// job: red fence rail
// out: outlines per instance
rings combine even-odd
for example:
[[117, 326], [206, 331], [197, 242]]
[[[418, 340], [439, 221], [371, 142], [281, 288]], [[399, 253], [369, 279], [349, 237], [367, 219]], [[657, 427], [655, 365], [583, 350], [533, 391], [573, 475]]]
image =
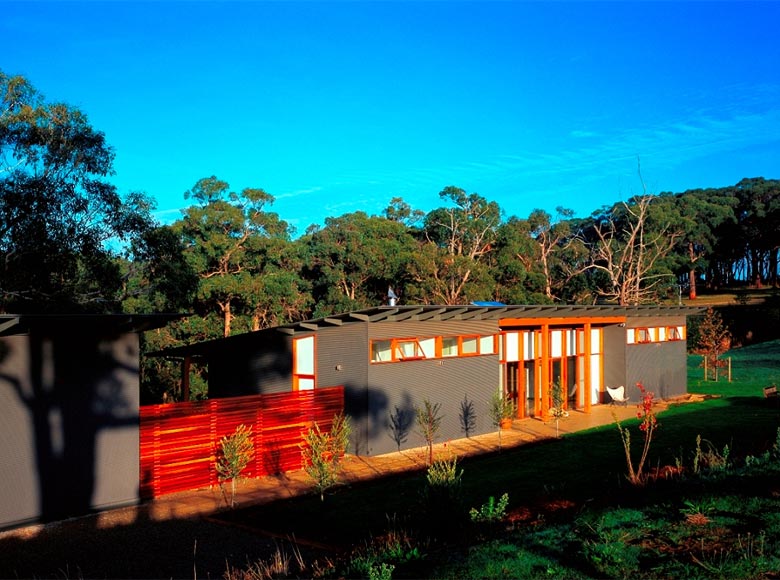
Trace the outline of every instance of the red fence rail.
[[344, 410], [344, 387], [330, 387], [313, 390], [208, 400], [208, 401], [141, 406], [140, 411], [140, 492], [142, 497], [151, 498], [175, 492], [216, 485], [218, 481], [215, 466], [215, 458], [220, 438], [233, 433], [238, 425], [243, 424], [253, 429], [254, 457], [244, 473], [245, 477], [259, 477], [303, 468], [300, 445], [306, 432], [315, 422], [324, 430], [330, 429], [334, 416]]

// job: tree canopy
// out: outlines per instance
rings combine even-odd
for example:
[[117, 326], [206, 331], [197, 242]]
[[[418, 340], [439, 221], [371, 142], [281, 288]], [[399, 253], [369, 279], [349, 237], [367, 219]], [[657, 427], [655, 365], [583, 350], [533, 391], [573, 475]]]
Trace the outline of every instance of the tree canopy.
[[[65, 104], [46, 101], [26, 79], [0, 74], [0, 306], [5, 312], [183, 312], [190, 316], [145, 336], [145, 351], [386, 303], [390, 287], [401, 304], [462, 304], [484, 299], [511, 303], [656, 303], [685, 289], [694, 297], [698, 288], [744, 284], [777, 285], [780, 244], [780, 181], [761, 177], [745, 178], [733, 186], [641, 195], [595, 210], [589, 217], [577, 218], [567, 208], [557, 207], [554, 215], [535, 207], [527, 216], [509, 215], [493, 200], [449, 184], [438, 193], [440, 206], [424, 213], [394, 195], [380, 216], [359, 211], [331, 218], [296, 239], [286, 221], [270, 210], [275, 197], [257, 186], [235, 190], [214, 175], [200, 179], [183, 195], [190, 203], [176, 222], [163, 226], [152, 220], [153, 201], [140, 191], [121, 196], [112, 182], [114, 151], [81, 111]], [[157, 359], [144, 365], [144, 381], [173, 397], [171, 363]], [[197, 397], [204, 380], [196, 369], [192, 391]]]

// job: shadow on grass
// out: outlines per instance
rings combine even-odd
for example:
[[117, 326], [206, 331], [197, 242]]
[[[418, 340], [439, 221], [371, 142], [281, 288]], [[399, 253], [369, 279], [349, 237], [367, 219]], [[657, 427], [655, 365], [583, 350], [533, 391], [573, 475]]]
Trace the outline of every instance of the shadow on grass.
[[[647, 493], [647, 489], [639, 490], [627, 483], [625, 458], [619, 434], [614, 424], [588, 431], [567, 435], [561, 439], [542, 440], [515, 448], [464, 459], [458, 464], [463, 470], [463, 508], [480, 507], [491, 495], [497, 497], [507, 491], [512, 508], [524, 506], [532, 510], [549, 510], [563, 500], [577, 506], [626, 502], [631, 503]], [[221, 514], [226, 523], [245, 525], [270, 536], [287, 537], [293, 534], [305, 545], [327, 546], [336, 551], [346, 550], [355, 544], [385, 533], [391, 524], [413, 530], [420, 526], [421, 500], [425, 481], [424, 470], [338, 488], [322, 502], [315, 496], [299, 497]], [[713, 400], [674, 407], [659, 415], [659, 426], [652, 445], [647, 467], [674, 466], [677, 460], [691, 464], [698, 434], [720, 451], [727, 444], [733, 457], [758, 454], [770, 448], [775, 439], [780, 420], [777, 408], [756, 396]], [[641, 434], [635, 420], [622, 423], [631, 429], [634, 439], [634, 452], [639, 453]]]

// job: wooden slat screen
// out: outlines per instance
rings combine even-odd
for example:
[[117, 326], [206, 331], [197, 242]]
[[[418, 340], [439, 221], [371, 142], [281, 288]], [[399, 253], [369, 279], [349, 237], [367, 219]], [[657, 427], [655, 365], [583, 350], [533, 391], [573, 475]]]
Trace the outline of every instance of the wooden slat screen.
[[243, 424], [252, 428], [255, 456], [244, 473], [244, 477], [259, 477], [303, 468], [300, 445], [305, 432], [316, 423], [324, 430], [330, 429], [333, 417], [344, 410], [344, 389], [339, 386], [311, 390], [210, 400], [206, 401], [142, 406], [140, 410], [140, 491], [143, 498], [151, 498], [175, 492], [211, 486], [218, 484], [214, 463], [220, 438], [233, 433], [238, 425]]

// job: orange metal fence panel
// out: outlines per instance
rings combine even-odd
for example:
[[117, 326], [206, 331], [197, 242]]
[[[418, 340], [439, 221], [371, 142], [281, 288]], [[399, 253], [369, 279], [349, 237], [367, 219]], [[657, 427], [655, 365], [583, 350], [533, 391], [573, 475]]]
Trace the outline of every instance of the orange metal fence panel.
[[142, 498], [150, 498], [181, 491], [216, 485], [218, 481], [214, 465], [220, 438], [233, 433], [238, 425], [243, 424], [252, 429], [255, 456], [244, 473], [245, 477], [257, 477], [303, 468], [300, 445], [307, 430], [316, 423], [324, 430], [330, 429], [333, 417], [344, 410], [344, 390], [341, 386], [303, 391], [208, 400], [204, 401], [143, 406], [140, 410], [140, 489]]

